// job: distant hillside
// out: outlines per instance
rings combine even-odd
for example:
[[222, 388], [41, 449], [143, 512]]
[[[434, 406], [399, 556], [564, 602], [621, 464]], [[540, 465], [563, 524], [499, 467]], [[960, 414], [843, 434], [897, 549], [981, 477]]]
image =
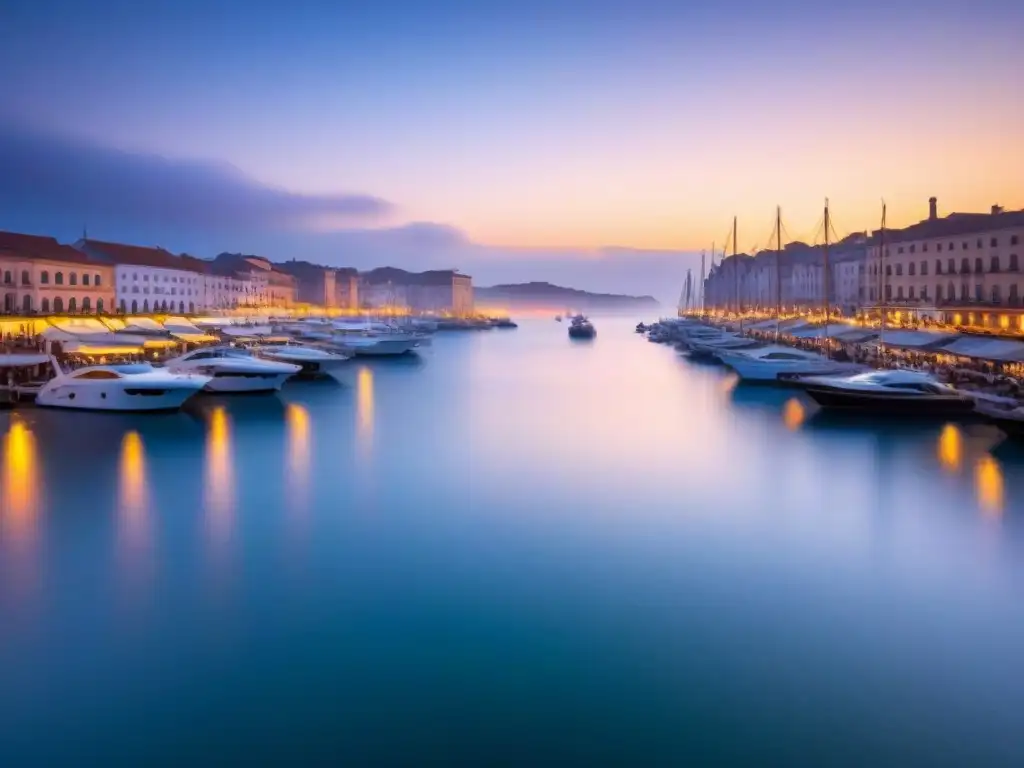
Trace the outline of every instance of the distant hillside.
[[548, 310], [556, 313], [569, 310], [589, 313], [598, 312], [610, 313], [652, 311], [658, 308], [659, 304], [653, 297], [595, 293], [554, 285], [544, 282], [498, 285], [490, 287], [478, 287], [474, 289], [474, 301], [484, 309], [489, 305], [504, 307], [510, 310]]

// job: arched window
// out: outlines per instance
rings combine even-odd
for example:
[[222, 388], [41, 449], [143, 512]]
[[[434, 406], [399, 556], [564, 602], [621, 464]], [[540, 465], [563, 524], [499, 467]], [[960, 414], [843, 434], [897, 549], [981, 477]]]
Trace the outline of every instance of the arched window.
[[133, 299], [131, 305], [131, 313], [135, 315], [138, 311], [138, 305], [137, 300]]
[[21, 281], [22, 285], [30, 285], [31, 280], [30, 279], [30, 274], [28, 270], [23, 270], [21, 274]]
[[77, 285], [77, 273], [71, 272], [69, 275], [69, 285], [73, 286]]
[[148, 299], [145, 299], [143, 303], [143, 312], [149, 313], [149, 304]]
[[102, 282], [101, 281], [101, 275], [97, 273], [97, 274], [94, 275], [93, 285], [97, 287], [101, 286]]
[[98, 298], [96, 304], [96, 311], [98, 314], [102, 314], [104, 310], [104, 303], [102, 298]]
[[983, 261], [981, 257], [977, 257], [975, 260], [975, 274], [983, 274]]
[[178, 312], [183, 314], [185, 311], [184, 303], [183, 301], [179, 301], [179, 308]]
[[41, 311], [44, 313], [48, 313], [50, 310], [50, 300], [44, 297], [41, 301]]
[[1000, 303], [1001, 297], [1000, 287], [998, 284], [991, 287], [991, 299], [992, 303], [996, 304]]
[[40, 275], [40, 284], [49, 284], [49, 274], [47, 270], [43, 270]]
[[119, 303], [119, 311], [122, 313], [126, 313], [126, 301], [122, 298]]
[[166, 300], [161, 301], [161, 311], [165, 311], [165, 313], [168, 309], [168, 305]]
[[4, 284], [9, 284], [7, 285], [13, 284], [13, 276], [11, 271], [7, 270], [4, 273]]
[[83, 273], [82, 278], [82, 285], [84, 286], [88, 286], [90, 281], [90, 277], [88, 273]]
[[992, 256], [991, 259], [990, 271], [994, 273], [1000, 272], [1000, 261], [999, 256]]
[[82, 312], [89, 312], [91, 309], [91, 301], [89, 297], [84, 297], [82, 303]]
[[22, 310], [26, 313], [30, 313], [32, 310], [32, 298], [30, 294], [24, 294], [22, 302]]
[[60, 313], [64, 310], [62, 298], [58, 296], [54, 298], [53, 303], [53, 311], [56, 313]]
[[76, 298], [73, 297], [68, 300], [68, 312], [75, 312], [77, 309], [77, 303]]
[[4, 311], [8, 313], [14, 311], [15, 302], [15, 298], [13, 294], [5, 294], [4, 301]]
[[[54, 281], [56, 285], [63, 285], [64, 280], [62, 271], [55, 272]], [[56, 307], [56, 301], [55, 304]]]

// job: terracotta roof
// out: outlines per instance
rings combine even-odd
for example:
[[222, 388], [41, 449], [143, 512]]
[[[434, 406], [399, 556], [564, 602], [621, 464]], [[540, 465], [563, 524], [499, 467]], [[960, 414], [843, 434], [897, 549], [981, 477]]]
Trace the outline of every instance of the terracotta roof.
[[18, 233], [0, 231], [0, 251], [7, 255], [14, 255], [24, 258], [41, 258], [74, 263], [98, 264], [95, 260], [67, 245], [60, 244], [55, 238]]
[[116, 264], [132, 264], [136, 265], [199, 272], [204, 271], [193, 262], [196, 260], [185, 260], [161, 248], [138, 246], [92, 240], [80, 240], [75, 244], [77, 248], [101, 254]]

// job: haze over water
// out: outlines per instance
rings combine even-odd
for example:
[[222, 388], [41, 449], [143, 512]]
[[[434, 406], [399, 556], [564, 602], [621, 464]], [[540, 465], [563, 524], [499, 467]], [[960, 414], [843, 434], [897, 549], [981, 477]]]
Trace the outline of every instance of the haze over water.
[[27, 410], [0, 417], [0, 765], [293, 761], [362, 764], [660, 764], [733, 759], [754, 765], [1023, 765], [1024, 531], [1024, 458], [986, 428], [826, 422], [790, 392], [736, 387], [721, 369], [697, 366], [633, 333], [630, 322], [597, 320], [597, 340], [573, 344], [552, 320], [526, 320], [517, 331], [440, 336], [422, 357], [354, 366], [350, 386], [289, 384], [279, 397], [204, 398], [185, 414], [151, 417]]

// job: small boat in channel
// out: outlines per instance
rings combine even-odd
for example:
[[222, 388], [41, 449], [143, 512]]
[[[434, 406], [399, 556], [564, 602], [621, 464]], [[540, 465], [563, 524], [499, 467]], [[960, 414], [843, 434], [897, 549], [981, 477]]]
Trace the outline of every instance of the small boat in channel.
[[581, 315], [573, 316], [568, 332], [569, 337], [575, 339], [593, 339], [596, 335], [596, 330], [587, 318]]
[[938, 380], [928, 373], [899, 369], [871, 371], [850, 376], [817, 376], [800, 379], [800, 384], [810, 397], [823, 408], [851, 411], [898, 417], [951, 417], [967, 415], [975, 410], [975, 401], [973, 397]]

